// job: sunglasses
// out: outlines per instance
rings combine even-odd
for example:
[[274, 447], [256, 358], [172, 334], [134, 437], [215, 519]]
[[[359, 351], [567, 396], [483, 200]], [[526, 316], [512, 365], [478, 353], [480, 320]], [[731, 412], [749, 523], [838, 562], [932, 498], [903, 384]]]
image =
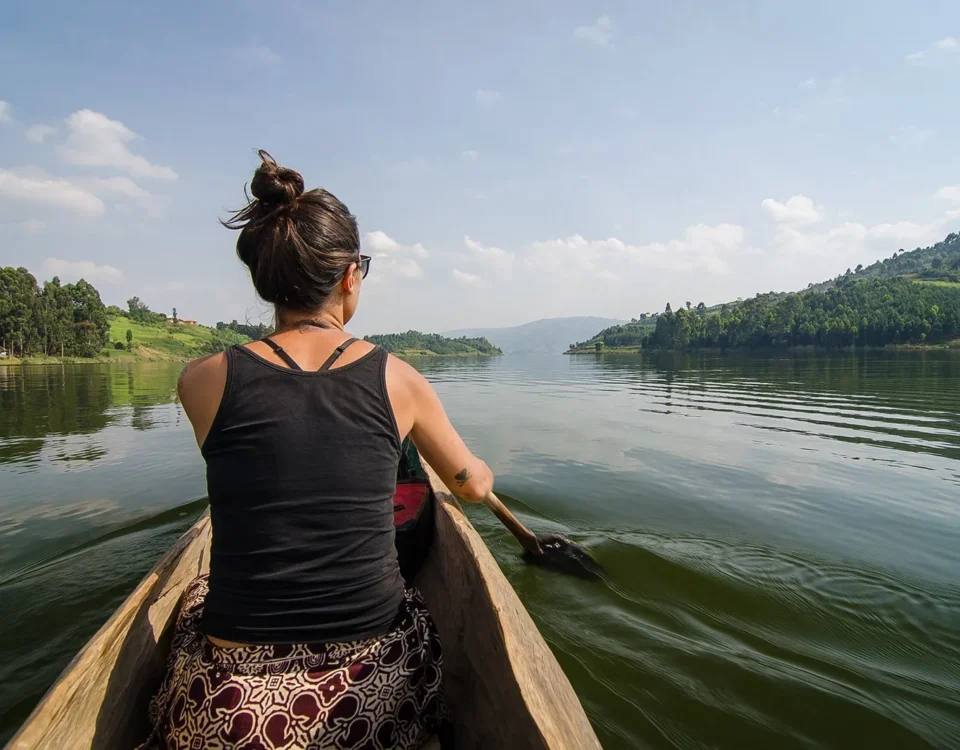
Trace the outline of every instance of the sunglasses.
[[361, 278], [365, 279], [369, 272], [370, 264], [371, 260], [371, 256], [361, 255], [358, 264], [358, 268], [361, 273]]

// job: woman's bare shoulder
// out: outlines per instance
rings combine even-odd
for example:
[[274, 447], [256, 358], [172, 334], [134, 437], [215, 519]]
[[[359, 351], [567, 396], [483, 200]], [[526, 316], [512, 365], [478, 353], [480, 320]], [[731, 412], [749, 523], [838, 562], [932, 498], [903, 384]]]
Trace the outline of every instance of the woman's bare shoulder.
[[179, 394], [182, 400], [185, 393], [189, 394], [197, 390], [203, 390], [218, 383], [222, 389], [226, 375], [226, 356], [224, 352], [217, 352], [193, 360], [187, 363], [182, 370], [179, 377], [177, 387]]
[[392, 354], [388, 354], [387, 367], [387, 372], [388, 380], [405, 389], [411, 389], [415, 390], [428, 383], [421, 373], [408, 363]]

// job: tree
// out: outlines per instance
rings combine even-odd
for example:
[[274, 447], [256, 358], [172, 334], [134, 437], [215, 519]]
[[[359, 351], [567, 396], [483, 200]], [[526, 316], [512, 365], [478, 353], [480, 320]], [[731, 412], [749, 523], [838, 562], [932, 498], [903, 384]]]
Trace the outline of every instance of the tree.
[[602, 352], [604, 347], [604, 343], [601, 341], [597, 341], [595, 344], [595, 350], [598, 354]]
[[690, 310], [692, 305], [690, 301], [686, 301], [685, 305], [687, 310]]
[[128, 351], [132, 350], [133, 333], [131, 329], [127, 329], [126, 334], [127, 349]]
[[128, 317], [134, 321], [149, 325], [155, 325], [166, 322], [166, 316], [162, 313], [156, 313], [150, 310], [148, 306], [139, 299], [139, 297], [134, 296], [127, 301], [129, 313]]
[[858, 264], [855, 269], [855, 273], [859, 274], [863, 269], [863, 265], [862, 264]]
[[36, 313], [38, 290], [36, 279], [23, 267], [15, 268], [7, 267], [0, 270], [0, 338], [4, 342], [3, 346], [13, 354], [18, 348], [21, 356], [32, 352], [36, 337]]
[[[392, 353], [401, 353], [408, 351], [431, 352], [437, 354], [501, 354], [502, 352], [485, 338], [471, 338], [463, 337], [452, 339], [435, 334], [424, 334], [417, 331], [408, 331], [404, 333], [366, 336], [365, 340], [378, 345]], [[225, 332], [221, 331], [220, 336]]]
[[129, 315], [132, 319], [136, 319], [138, 315], [145, 311], [149, 311], [149, 308], [136, 296], [135, 296], [127, 300]]
[[79, 356], [95, 356], [101, 349], [105, 347], [109, 339], [109, 324], [106, 313], [106, 309], [102, 302], [98, 291], [90, 284], [81, 278], [77, 283], [64, 287], [69, 291], [73, 304], [73, 313], [76, 343], [79, 350]]
[[667, 301], [665, 308], [665, 314], [671, 314], [672, 312], [671, 304]]
[[51, 281], [45, 283], [42, 295], [44, 302], [45, 328], [48, 352], [58, 350], [62, 359], [73, 333], [73, 301], [69, 291], [61, 285], [58, 277], [54, 277]]
[[172, 322], [175, 327], [178, 324], [177, 309], [174, 307], [172, 311]]
[[702, 316], [703, 315], [705, 314], [706, 308], [705, 304], [701, 301], [702, 302], [699, 302], [696, 309], [698, 314]]
[[934, 269], [940, 269], [943, 264], [943, 258], [939, 256], [935, 256], [931, 261], [931, 267]]

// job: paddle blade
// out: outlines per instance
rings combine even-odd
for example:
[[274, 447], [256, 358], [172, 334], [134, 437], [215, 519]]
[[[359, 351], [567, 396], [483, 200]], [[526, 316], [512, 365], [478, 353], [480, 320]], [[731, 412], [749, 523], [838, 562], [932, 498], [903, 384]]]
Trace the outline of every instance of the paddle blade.
[[583, 548], [566, 538], [554, 535], [537, 537], [544, 554], [538, 556], [526, 550], [523, 557], [526, 562], [560, 572], [589, 580], [598, 580], [602, 578], [604, 573], [603, 568]]

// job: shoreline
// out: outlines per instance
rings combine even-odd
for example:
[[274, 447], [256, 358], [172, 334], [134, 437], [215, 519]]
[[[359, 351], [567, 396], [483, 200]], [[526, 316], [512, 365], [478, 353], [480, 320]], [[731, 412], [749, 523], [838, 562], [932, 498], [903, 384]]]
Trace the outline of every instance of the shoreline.
[[594, 348], [585, 348], [566, 351], [562, 354], [571, 356], [604, 354], [671, 353], [691, 354], [704, 353], [714, 354], [789, 353], [813, 353], [822, 354], [849, 353], [871, 351], [919, 351], [960, 350], [960, 339], [954, 339], [947, 342], [932, 344], [906, 343], [902, 344], [889, 344], [882, 346], [853, 346], [837, 348], [825, 348], [812, 345], [799, 345], [787, 347], [733, 348], [724, 349], [716, 347], [708, 347], [685, 349], [644, 349], [638, 346], [628, 347], [605, 347], [599, 351]]
[[412, 351], [408, 350], [403, 352], [387, 352], [399, 358], [461, 358], [484, 357], [493, 357], [504, 356], [502, 352], [488, 353], [475, 351], [449, 354], [440, 354], [430, 351]]
[[[98, 355], [94, 357], [85, 357], [67, 356], [62, 358], [54, 356], [29, 356], [24, 358], [12, 357], [0, 360], [0, 367], [42, 366], [61, 365], [111, 365], [165, 362], [174, 362], [185, 363], [191, 361], [197, 357], [182, 357], [155, 351], [140, 355], [134, 353], [118, 351], [117, 355]], [[502, 353], [486, 353], [476, 352], [449, 354], [441, 354], [425, 351], [394, 353], [399, 358], [474, 358], [503, 356]]]

